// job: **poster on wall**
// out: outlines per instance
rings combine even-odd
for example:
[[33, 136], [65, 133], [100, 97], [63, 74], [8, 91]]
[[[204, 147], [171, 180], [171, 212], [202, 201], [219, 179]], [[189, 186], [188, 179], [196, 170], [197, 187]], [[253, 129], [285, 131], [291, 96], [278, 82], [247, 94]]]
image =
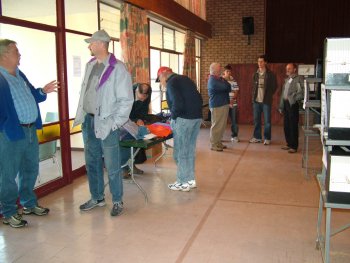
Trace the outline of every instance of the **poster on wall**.
[[81, 57], [79, 56], [73, 56], [73, 76], [76, 77], [81, 77]]

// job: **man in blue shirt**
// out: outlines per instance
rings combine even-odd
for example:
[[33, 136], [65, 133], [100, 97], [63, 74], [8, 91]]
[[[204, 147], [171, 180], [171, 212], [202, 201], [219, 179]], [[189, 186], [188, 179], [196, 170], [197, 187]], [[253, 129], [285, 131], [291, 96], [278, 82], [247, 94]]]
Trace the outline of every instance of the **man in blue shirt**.
[[186, 76], [180, 75], [173, 73], [171, 68], [167, 67], [160, 67], [157, 74], [157, 78], [156, 82], [160, 82], [163, 87], [166, 87], [166, 95], [167, 101], [171, 114], [171, 125], [174, 141], [174, 149], [173, 156], [178, 168], [176, 182], [168, 185], [169, 189], [177, 191], [189, 191], [194, 188], [196, 188], [196, 183], [194, 174], [195, 160], [195, 153], [196, 143], [201, 124], [202, 114], [202, 104], [203, 102], [200, 94], [197, 89], [196, 85], [191, 79]]
[[209, 106], [211, 113], [211, 123], [210, 136], [211, 150], [218, 151], [223, 151], [227, 146], [223, 145], [221, 141], [227, 125], [227, 119], [229, 111], [229, 94], [231, 91], [231, 86], [226, 80], [221, 77], [221, 65], [218, 63], [212, 63], [210, 66], [210, 74], [208, 82]]
[[[26, 77], [18, 68], [21, 56], [16, 45], [16, 42], [8, 39], [0, 39], [0, 202], [2, 206], [3, 223], [15, 228], [19, 228], [27, 225], [27, 221], [22, 219], [22, 215], [18, 213], [17, 200], [19, 196], [24, 215], [32, 214], [40, 216], [48, 214], [49, 210], [38, 205], [36, 196], [33, 190], [38, 175], [39, 167], [39, 148], [36, 130], [41, 129], [42, 125], [38, 103], [46, 100], [46, 94], [57, 90], [58, 86], [58, 82], [54, 81], [47, 84], [42, 88], [35, 89], [31, 84]], [[18, 174], [18, 187], [15, 180]]]

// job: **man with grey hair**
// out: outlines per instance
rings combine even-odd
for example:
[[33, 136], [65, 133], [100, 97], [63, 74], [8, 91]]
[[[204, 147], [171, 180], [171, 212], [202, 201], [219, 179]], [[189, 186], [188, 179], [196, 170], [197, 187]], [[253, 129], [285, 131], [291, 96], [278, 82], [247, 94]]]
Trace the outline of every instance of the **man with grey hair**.
[[80, 97], [74, 125], [82, 124], [82, 131], [84, 144], [86, 168], [91, 198], [79, 207], [81, 211], [87, 211], [99, 206], [105, 206], [104, 191], [104, 165], [108, 174], [110, 191], [112, 195], [113, 206], [110, 212], [111, 216], [117, 216], [121, 214], [123, 209], [123, 186], [121, 174], [119, 136], [119, 130], [122, 125], [128, 121], [134, 99], [132, 86], [131, 77], [124, 64], [120, 61], [116, 59], [114, 55], [108, 52], [108, 44], [111, 39], [105, 30], [99, 30], [92, 35], [92, 37], [84, 40], [90, 45], [88, 47], [93, 57], [86, 65], [85, 74], [82, 84]]
[[[18, 197], [23, 208], [23, 214], [26, 215], [32, 214], [40, 216], [49, 214], [49, 209], [38, 205], [37, 198], [33, 190], [39, 171], [39, 148], [36, 130], [42, 128], [42, 122], [38, 103], [46, 100], [47, 94], [57, 90], [59, 84], [55, 81], [51, 81], [42, 88], [34, 88], [25, 75], [19, 69], [21, 55], [18, 49], [15, 41], [7, 39], [0, 39], [0, 203], [2, 207], [3, 223], [12, 227], [17, 228], [23, 227], [27, 225], [27, 221], [23, 219], [22, 214], [18, 214], [18, 208], [16, 202]], [[16, 181], [18, 175], [18, 187]]]
[[221, 65], [215, 62], [210, 65], [210, 76], [208, 82], [209, 106], [211, 113], [211, 123], [210, 136], [211, 150], [216, 151], [223, 151], [223, 149], [227, 148], [221, 141], [227, 124], [227, 120], [229, 109], [229, 94], [231, 90], [231, 86], [226, 80], [221, 77]]

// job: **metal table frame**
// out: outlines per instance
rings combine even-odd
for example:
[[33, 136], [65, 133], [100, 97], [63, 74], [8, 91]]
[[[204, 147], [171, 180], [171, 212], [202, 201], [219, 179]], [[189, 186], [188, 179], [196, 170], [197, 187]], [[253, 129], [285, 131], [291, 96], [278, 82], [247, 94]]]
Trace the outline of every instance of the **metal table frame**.
[[[171, 133], [169, 136], [165, 137], [158, 137], [148, 140], [124, 140], [120, 142], [120, 146], [130, 148], [131, 156], [131, 157], [126, 164], [122, 164], [122, 166], [124, 166], [129, 163], [130, 171], [132, 180], [140, 190], [144, 196], [145, 202], [148, 203], [148, 197], [146, 192], [139, 183], [135, 180], [133, 168], [134, 166], [134, 161], [135, 157], [141, 148], [146, 149], [154, 145], [161, 143], [166, 143], [164, 142], [174, 137]], [[156, 159], [155, 164], [156, 166], [156, 162], [163, 156], [164, 156], [165, 152], [168, 149], [164, 149], [161, 155]]]
[[[317, 227], [317, 231], [316, 248], [321, 250], [322, 259], [324, 263], [330, 263], [330, 238], [335, 235], [349, 228], [350, 228], [350, 223], [342, 226], [337, 229], [333, 232], [331, 232], [331, 217], [332, 209], [350, 209], [350, 204], [346, 204], [332, 203], [328, 202], [327, 197], [325, 186], [325, 168], [322, 173], [317, 175], [317, 179], [320, 189], [320, 196], [318, 214]], [[322, 220], [323, 214], [323, 208], [327, 209], [326, 210], [326, 225], [325, 234], [322, 234], [321, 227]]]

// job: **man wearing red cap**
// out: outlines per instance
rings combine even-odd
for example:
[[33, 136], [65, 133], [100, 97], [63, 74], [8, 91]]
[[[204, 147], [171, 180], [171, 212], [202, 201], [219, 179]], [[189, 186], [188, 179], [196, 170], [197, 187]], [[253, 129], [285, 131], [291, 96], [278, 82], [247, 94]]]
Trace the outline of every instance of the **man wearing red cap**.
[[167, 101], [171, 114], [171, 127], [173, 132], [174, 146], [173, 156], [178, 168], [176, 182], [168, 185], [169, 189], [177, 191], [189, 191], [196, 187], [196, 183], [194, 174], [195, 158], [195, 151], [197, 138], [200, 128], [202, 116], [202, 104], [203, 102], [200, 94], [197, 89], [196, 85], [191, 79], [186, 76], [180, 75], [173, 73], [171, 68], [167, 67], [160, 67], [157, 74], [157, 78], [156, 82], [160, 82], [163, 87], [166, 87], [166, 95]]

